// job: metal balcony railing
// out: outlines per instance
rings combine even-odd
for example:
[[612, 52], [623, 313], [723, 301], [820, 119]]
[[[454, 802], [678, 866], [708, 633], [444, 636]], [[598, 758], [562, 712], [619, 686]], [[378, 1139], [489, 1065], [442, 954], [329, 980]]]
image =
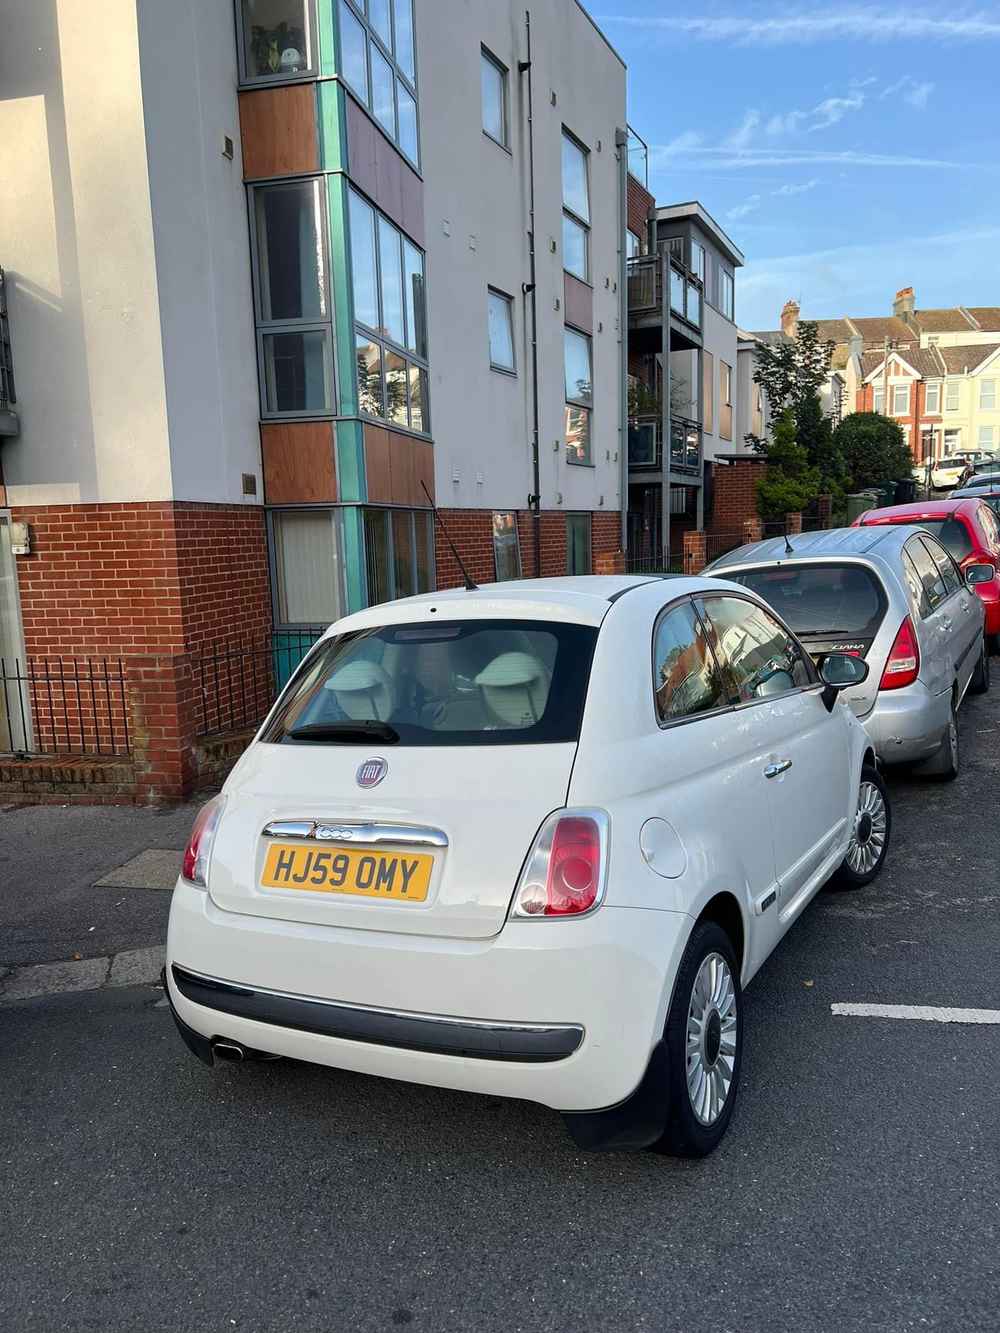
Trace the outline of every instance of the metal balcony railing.
[[[639, 256], [628, 261], [628, 307], [630, 315], [661, 310], [663, 295], [663, 265], [660, 256]], [[702, 283], [682, 263], [670, 255], [670, 310], [700, 330], [702, 322]]]
[[[629, 470], [663, 470], [662, 419], [656, 414], [641, 414], [629, 420]], [[675, 416], [671, 421], [670, 471], [701, 478], [703, 451], [701, 423]]]

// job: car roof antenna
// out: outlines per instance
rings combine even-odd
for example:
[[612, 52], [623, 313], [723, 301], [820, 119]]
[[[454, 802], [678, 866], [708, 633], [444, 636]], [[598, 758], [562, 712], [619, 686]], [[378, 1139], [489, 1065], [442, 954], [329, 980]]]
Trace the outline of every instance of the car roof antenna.
[[795, 552], [790, 542], [787, 532], [784, 534], [785, 550], [785, 554], [794, 554]]
[[478, 590], [478, 586], [472, 579], [461, 557], [458, 552], [436, 505], [423, 480], [421, 478], [421, 487], [429, 503], [435, 518], [456, 561], [463, 576], [465, 589], [472, 592]]

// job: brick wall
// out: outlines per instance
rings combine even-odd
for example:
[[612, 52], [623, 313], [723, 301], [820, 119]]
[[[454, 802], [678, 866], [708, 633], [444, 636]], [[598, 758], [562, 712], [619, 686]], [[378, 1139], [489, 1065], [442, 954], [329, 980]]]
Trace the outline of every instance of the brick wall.
[[[471, 577], [478, 583], [494, 582], [496, 578], [492, 538], [492, 510], [442, 509], [441, 515]], [[559, 511], [541, 511], [540, 520], [541, 577], [565, 577], [567, 570], [566, 512]], [[618, 552], [621, 547], [621, 517], [617, 510], [598, 510], [591, 513], [592, 559]], [[436, 552], [437, 586], [441, 588], [460, 586], [462, 582], [460, 570], [438, 525], [436, 532]], [[517, 517], [523, 577], [535, 577], [534, 515], [528, 510], [519, 510]]]
[[647, 221], [650, 209], [655, 207], [655, 198], [633, 177], [628, 174], [626, 199], [628, 228], [645, 240], [647, 229]]
[[758, 517], [756, 492], [757, 482], [763, 476], [766, 465], [762, 459], [740, 459], [725, 465], [716, 466], [713, 472], [713, 514], [707, 530], [716, 534], [741, 532], [745, 523]]
[[[255, 506], [153, 503], [30, 507], [15, 508], [12, 516], [31, 525], [32, 555], [16, 559], [27, 656], [50, 672], [71, 659], [121, 658], [126, 681], [127, 709], [137, 800], [186, 796], [199, 777], [195, 742], [200, 714], [201, 686], [192, 652], [224, 640], [259, 639], [270, 631], [270, 591], [263, 512]], [[92, 710], [96, 719], [103, 709], [98, 695], [59, 688], [53, 709], [42, 696], [35, 721], [36, 743], [46, 748], [60, 747], [60, 730], [53, 713], [67, 712], [70, 733], [81, 725], [89, 740]]]

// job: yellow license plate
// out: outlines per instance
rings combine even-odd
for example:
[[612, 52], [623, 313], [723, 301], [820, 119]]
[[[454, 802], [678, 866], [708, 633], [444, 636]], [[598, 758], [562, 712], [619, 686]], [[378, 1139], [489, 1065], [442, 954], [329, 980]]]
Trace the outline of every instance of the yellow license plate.
[[329, 846], [322, 847], [275, 843], [269, 846], [261, 881], [264, 888], [292, 889], [367, 897], [398, 901], [426, 901], [434, 862], [433, 855], [383, 851], [377, 848]]

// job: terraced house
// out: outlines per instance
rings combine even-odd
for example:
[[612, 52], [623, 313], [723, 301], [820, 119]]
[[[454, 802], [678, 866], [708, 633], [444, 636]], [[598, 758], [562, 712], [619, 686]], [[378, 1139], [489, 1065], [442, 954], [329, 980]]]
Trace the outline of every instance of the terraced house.
[[[626, 491], [625, 288], [628, 144], [623, 63], [577, 1], [473, 0], [446, 8], [425, 0], [105, 0], [99, 24], [74, 0], [0, 0], [0, 132], [6, 167], [0, 222], [7, 314], [0, 333], [0, 753], [81, 755], [108, 796], [179, 795], [224, 760], [222, 735], [244, 731], [320, 629], [348, 609], [459, 581], [461, 572], [430, 511], [432, 496], [475, 579], [588, 571], [619, 562]], [[25, 776], [13, 760], [0, 774], [36, 796], [74, 795], [80, 764]]]

